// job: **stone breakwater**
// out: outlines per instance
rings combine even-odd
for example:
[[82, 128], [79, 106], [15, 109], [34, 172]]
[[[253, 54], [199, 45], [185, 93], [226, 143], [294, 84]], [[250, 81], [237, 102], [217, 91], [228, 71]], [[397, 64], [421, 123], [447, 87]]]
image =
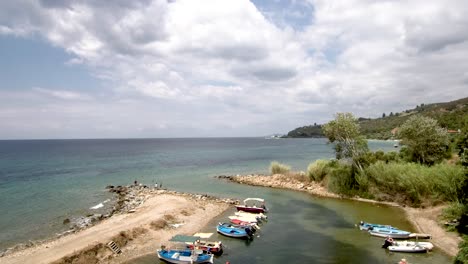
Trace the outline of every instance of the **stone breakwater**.
[[302, 191], [315, 195], [323, 197], [341, 198], [341, 196], [337, 194], [329, 192], [325, 187], [318, 183], [312, 181], [308, 182], [305, 182], [290, 176], [279, 174], [271, 175], [251, 174], [249, 175], [245, 175], [225, 176], [227, 175], [216, 176], [216, 178], [223, 179], [237, 183], [258, 186], [277, 188], [289, 189], [293, 190]]
[[384, 204], [390, 206], [400, 206], [399, 204], [392, 202], [378, 201], [357, 197], [347, 197], [328, 191], [328, 189], [321, 184], [313, 181], [304, 181], [302, 177], [279, 174], [271, 175], [252, 174], [248, 175], [243, 175], [227, 176], [225, 175], [215, 176], [216, 178], [223, 179], [233, 182], [250, 185], [267, 187], [288, 189], [306, 192], [315, 196], [355, 200], [363, 202], [378, 204]]
[[56, 234], [56, 236], [47, 240], [35, 241], [30, 240], [26, 243], [21, 243], [0, 252], [0, 257], [29, 248], [40, 245], [65, 236], [76, 233], [95, 225], [105, 219], [112, 217], [113, 215], [126, 214], [135, 212], [147, 199], [155, 195], [169, 194], [186, 197], [196, 201], [213, 201], [219, 203], [224, 203], [233, 205], [240, 204], [239, 200], [224, 198], [220, 198], [205, 194], [196, 194], [186, 193], [154, 187], [149, 187], [145, 185], [138, 185], [118, 186], [108, 185], [106, 189], [117, 196], [113, 207], [107, 214], [90, 214], [72, 219], [67, 218], [63, 220], [63, 224], [69, 226], [69, 229], [61, 233]]

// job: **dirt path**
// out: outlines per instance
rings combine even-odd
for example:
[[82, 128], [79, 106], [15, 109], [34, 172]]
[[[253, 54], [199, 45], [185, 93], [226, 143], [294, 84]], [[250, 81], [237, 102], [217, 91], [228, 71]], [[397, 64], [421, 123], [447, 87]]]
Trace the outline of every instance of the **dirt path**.
[[[229, 207], [229, 204], [213, 201], [198, 201], [188, 197], [166, 194], [151, 197], [133, 213], [128, 214], [116, 215], [80, 232], [63, 237], [53, 241], [30, 248], [0, 258], [1, 264], [51, 263], [76, 252], [90, 245], [101, 243], [107, 243], [113, 237], [124, 231], [139, 227], [146, 229], [146, 233], [131, 241], [122, 249], [123, 253], [117, 256], [104, 258], [104, 263], [120, 263], [139, 256], [155, 252], [159, 245], [166, 242], [171, 237], [175, 234], [182, 234], [191, 235], [201, 229], [208, 221], [221, 213]], [[184, 224], [177, 228], [155, 230], [151, 229], [150, 223], [165, 216], [166, 215], [173, 215], [178, 222]]]

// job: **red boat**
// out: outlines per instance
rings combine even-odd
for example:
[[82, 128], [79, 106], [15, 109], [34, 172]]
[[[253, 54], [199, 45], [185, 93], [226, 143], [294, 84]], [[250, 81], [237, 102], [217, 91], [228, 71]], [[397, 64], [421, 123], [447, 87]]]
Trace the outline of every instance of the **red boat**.
[[244, 204], [242, 205], [237, 205], [236, 207], [238, 211], [242, 211], [254, 213], [265, 213], [268, 211], [265, 205], [265, 203], [264, 199], [258, 198], [248, 198], [244, 200]]
[[223, 246], [221, 241], [216, 242], [210, 241], [196, 240], [194, 243], [186, 242], [188, 248], [192, 249], [190, 250], [196, 249], [200, 249], [204, 251], [210, 252], [216, 255], [221, 255], [223, 252]]

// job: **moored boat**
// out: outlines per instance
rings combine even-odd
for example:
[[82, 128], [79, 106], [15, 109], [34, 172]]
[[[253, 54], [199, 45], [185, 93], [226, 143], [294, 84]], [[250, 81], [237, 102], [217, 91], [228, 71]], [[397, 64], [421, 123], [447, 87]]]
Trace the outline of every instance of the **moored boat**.
[[425, 253], [433, 249], [433, 244], [429, 242], [409, 241], [394, 241], [390, 238], [387, 238], [381, 248], [385, 248], [393, 252], [417, 253]]
[[162, 247], [162, 248], [157, 250], [158, 258], [170, 263], [178, 264], [207, 263], [213, 263], [213, 254], [204, 252], [200, 249], [195, 250], [185, 249], [167, 249]]
[[369, 223], [368, 222], [360, 221], [359, 225], [358, 223], [358, 227], [361, 231], [362, 230], [368, 231], [370, 229], [377, 228], [381, 228], [398, 229], [389, 225], [385, 225]]
[[238, 211], [242, 211], [254, 213], [265, 213], [268, 211], [265, 205], [265, 200], [260, 198], [248, 198], [243, 201], [243, 205], [237, 205], [236, 207]]
[[252, 238], [255, 231], [251, 226], [241, 226], [228, 223], [219, 223], [217, 227], [217, 232], [218, 232], [223, 235], [236, 238]]
[[221, 241], [210, 241], [200, 240], [196, 240], [194, 243], [186, 242], [188, 248], [193, 250], [196, 249], [200, 249], [204, 251], [209, 252], [216, 255], [221, 255], [223, 252], [223, 245]]
[[254, 213], [242, 211], [237, 211], [239, 212], [235, 212], [236, 217], [237, 216], [246, 217], [250, 217], [255, 218], [261, 220], [266, 220], [268, 218], [267, 215], [266, 215], [262, 213]]
[[384, 238], [388, 237], [392, 238], [405, 239], [409, 238], [411, 233], [410, 232], [397, 229], [385, 228], [372, 228], [367, 231], [371, 234], [371, 235], [379, 237], [384, 237]]
[[228, 218], [231, 220], [236, 220], [253, 224], [256, 224], [260, 221], [256, 218], [250, 217], [234, 216], [229, 216]]

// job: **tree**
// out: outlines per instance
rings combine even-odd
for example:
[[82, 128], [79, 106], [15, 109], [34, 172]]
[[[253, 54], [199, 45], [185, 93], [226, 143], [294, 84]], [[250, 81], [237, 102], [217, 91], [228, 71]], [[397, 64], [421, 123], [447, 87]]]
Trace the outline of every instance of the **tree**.
[[386, 116], [386, 114], [384, 112], [382, 115], [382, 118], [385, 118]]
[[353, 165], [362, 171], [363, 168], [359, 158], [368, 152], [367, 142], [360, 133], [359, 129], [359, 125], [356, 118], [350, 113], [337, 113], [334, 119], [323, 126], [323, 131], [325, 135], [331, 143], [335, 143], [336, 159], [348, 158], [352, 160]]
[[440, 127], [435, 119], [418, 115], [409, 118], [400, 128], [398, 134], [402, 141], [400, 142], [407, 148], [410, 160], [421, 163], [431, 165], [442, 160], [444, 158], [450, 153], [449, 140], [446, 130]]

